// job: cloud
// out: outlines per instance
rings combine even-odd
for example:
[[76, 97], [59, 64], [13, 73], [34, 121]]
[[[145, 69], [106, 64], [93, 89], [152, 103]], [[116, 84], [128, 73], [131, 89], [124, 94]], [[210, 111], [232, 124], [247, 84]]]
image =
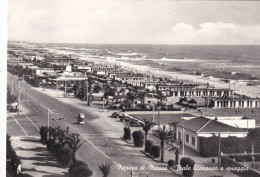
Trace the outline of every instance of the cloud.
[[246, 25], [229, 23], [219, 22], [214, 23], [212, 22], [205, 22], [207, 23], [202, 23], [196, 28], [189, 24], [181, 23], [177, 24], [171, 28], [170, 34], [168, 34], [172, 41], [172, 43], [189, 44], [246, 44], [260, 44], [260, 25]]

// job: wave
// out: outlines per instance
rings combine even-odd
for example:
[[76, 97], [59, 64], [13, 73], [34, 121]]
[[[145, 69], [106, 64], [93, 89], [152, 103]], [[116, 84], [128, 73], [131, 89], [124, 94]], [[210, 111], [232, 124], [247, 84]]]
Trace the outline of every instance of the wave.
[[200, 62], [203, 60], [199, 59], [192, 59], [186, 58], [182, 59], [172, 58], [166, 58], [164, 57], [158, 60], [163, 61], [178, 62]]

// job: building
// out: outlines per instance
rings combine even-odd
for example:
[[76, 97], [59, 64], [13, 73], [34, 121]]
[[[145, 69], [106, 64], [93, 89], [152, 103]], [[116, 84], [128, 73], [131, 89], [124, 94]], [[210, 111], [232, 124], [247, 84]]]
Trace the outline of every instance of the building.
[[235, 97], [225, 97], [221, 98], [212, 98], [211, 101], [211, 107], [216, 108], [259, 108], [260, 106], [260, 98], [256, 98], [242, 97], [237, 98]]
[[178, 123], [176, 127], [177, 139], [182, 141], [183, 139], [184, 141], [185, 146], [186, 146], [199, 152], [200, 148], [199, 136], [200, 137], [205, 137], [218, 136], [219, 132], [221, 137], [235, 136], [236, 137], [246, 137], [248, 133], [248, 131], [240, 128], [236, 128], [232, 126], [225, 124], [214, 119], [210, 119], [202, 117], [196, 117], [198, 118], [193, 118], [189, 120]]
[[213, 119], [217, 121], [234, 127], [250, 129], [254, 129], [256, 126], [256, 121], [255, 119], [241, 116], [230, 116], [228, 117], [207, 117], [205, 118], [212, 119]]

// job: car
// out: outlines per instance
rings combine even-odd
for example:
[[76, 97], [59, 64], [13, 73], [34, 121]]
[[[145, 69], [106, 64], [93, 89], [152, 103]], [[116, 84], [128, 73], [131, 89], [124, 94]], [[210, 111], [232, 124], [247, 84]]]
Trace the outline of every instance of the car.
[[79, 113], [78, 118], [77, 116], [78, 122], [78, 124], [85, 124], [85, 117], [84, 113]]
[[117, 118], [118, 117], [120, 113], [119, 112], [115, 112], [110, 116], [113, 118]]

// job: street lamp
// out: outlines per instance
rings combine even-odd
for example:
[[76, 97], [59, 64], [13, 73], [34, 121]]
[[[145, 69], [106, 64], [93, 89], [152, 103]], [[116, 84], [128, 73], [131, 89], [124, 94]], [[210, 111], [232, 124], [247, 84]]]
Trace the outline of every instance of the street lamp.
[[161, 114], [159, 114], [161, 107], [162, 106], [159, 106], [157, 107], [158, 111], [158, 127], [160, 130], [160, 125], [159, 118], [160, 118], [159, 115]]

